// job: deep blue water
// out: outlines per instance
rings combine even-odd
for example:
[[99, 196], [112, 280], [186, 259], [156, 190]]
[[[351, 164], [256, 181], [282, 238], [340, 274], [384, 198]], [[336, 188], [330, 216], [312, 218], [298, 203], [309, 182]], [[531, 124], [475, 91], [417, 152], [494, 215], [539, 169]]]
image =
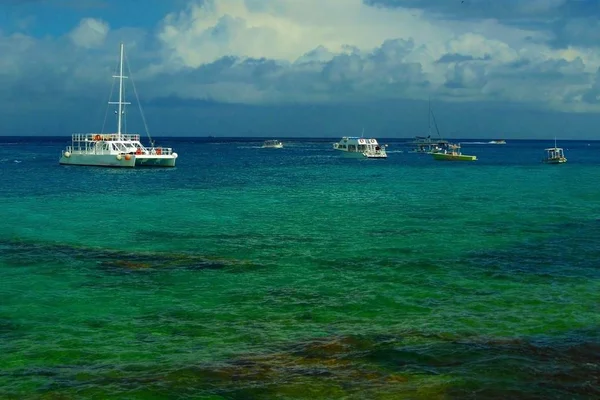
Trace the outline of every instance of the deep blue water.
[[477, 162], [453, 163], [435, 161], [428, 155], [408, 153], [402, 139], [378, 139], [388, 145], [388, 160], [346, 159], [331, 148], [336, 138], [282, 138], [284, 149], [260, 149], [263, 138], [158, 138], [157, 145], [170, 146], [180, 155], [174, 169], [116, 169], [59, 166], [58, 157], [71, 138], [0, 137], [0, 367], [0, 399], [210, 398], [215, 399], [328, 398], [450, 399], [481, 398], [599, 398], [600, 248], [600, 141], [558, 141], [569, 161], [563, 165], [542, 165], [543, 148], [554, 146], [552, 141], [509, 140], [506, 145], [463, 144], [462, 153], [478, 155]]

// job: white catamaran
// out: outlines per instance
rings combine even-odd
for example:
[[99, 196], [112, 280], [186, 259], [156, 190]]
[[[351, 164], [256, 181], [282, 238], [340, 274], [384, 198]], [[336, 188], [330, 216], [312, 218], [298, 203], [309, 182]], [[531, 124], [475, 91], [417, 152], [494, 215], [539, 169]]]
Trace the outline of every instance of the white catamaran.
[[[134, 167], [138, 166], [159, 167], [174, 167], [177, 155], [171, 148], [155, 147], [147, 129], [146, 122], [138, 98], [138, 103], [147, 134], [152, 147], [146, 147], [141, 143], [139, 134], [127, 134], [122, 132], [123, 120], [125, 113], [125, 106], [132, 103], [125, 102], [123, 80], [128, 77], [123, 75], [124, 59], [124, 45], [120, 43], [120, 52], [119, 75], [112, 78], [119, 78], [119, 102], [108, 102], [112, 105], [118, 105], [117, 118], [117, 132], [108, 134], [98, 133], [80, 133], [72, 135], [72, 144], [62, 151], [59, 163], [63, 165], [97, 166], [112, 167]], [[134, 91], [137, 99], [137, 92], [133, 84]]]

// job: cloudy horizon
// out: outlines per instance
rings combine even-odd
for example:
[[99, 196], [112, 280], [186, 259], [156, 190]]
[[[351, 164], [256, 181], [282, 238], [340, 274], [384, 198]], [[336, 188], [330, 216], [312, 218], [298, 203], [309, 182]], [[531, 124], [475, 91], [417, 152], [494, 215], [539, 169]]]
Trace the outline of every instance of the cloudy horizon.
[[[461, 138], [594, 139], [600, 120], [600, 22], [600, 1], [552, 0], [515, 1], [469, 0], [197, 0], [165, 2], [148, 0], [142, 9], [137, 1], [93, 0], [30, 0], [25, 2], [11, 1], [3, 4], [0, 69], [1, 95], [0, 135], [59, 135], [100, 130], [107, 115], [105, 131], [116, 129], [107, 108], [120, 41], [125, 44], [128, 62], [151, 134], [161, 136], [333, 136], [367, 134], [386, 138], [418, 136], [427, 132], [428, 98], [432, 105], [443, 136]], [[144, 131], [136, 103], [129, 111], [129, 130]], [[135, 102], [133, 89], [128, 88], [128, 100]]]

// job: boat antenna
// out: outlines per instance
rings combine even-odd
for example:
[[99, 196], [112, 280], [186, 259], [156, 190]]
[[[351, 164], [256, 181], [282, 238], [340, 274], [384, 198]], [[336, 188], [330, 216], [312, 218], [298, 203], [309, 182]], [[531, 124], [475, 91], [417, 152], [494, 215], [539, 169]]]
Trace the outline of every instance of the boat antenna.
[[118, 138], [121, 139], [122, 131], [122, 116], [124, 112], [123, 106], [131, 103], [124, 101], [123, 84], [123, 79], [128, 77], [124, 76], [123, 75], [124, 48], [123, 43], [121, 41], [120, 46], [120, 51], [119, 76], [113, 76], [113, 78], [119, 78], [119, 102], [109, 102], [109, 104], [118, 104], [118, 116], [117, 129]]
[[431, 118], [432, 114], [431, 105], [431, 99], [429, 95], [428, 100], [428, 135], [430, 138], [431, 134]]
[[364, 128], [363, 126], [361, 134], [361, 138], [364, 137]]

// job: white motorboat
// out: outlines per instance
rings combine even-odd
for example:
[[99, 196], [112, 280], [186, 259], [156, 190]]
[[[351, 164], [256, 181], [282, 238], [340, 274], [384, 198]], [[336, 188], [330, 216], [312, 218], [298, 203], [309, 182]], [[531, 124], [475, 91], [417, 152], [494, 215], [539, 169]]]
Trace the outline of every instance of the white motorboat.
[[283, 143], [278, 140], [265, 140], [262, 146], [264, 148], [283, 148]]
[[353, 157], [382, 159], [388, 157], [385, 149], [385, 145], [381, 146], [375, 138], [353, 137], [342, 137], [338, 143], [334, 143], [333, 146], [334, 150], [342, 151], [345, 155]]

